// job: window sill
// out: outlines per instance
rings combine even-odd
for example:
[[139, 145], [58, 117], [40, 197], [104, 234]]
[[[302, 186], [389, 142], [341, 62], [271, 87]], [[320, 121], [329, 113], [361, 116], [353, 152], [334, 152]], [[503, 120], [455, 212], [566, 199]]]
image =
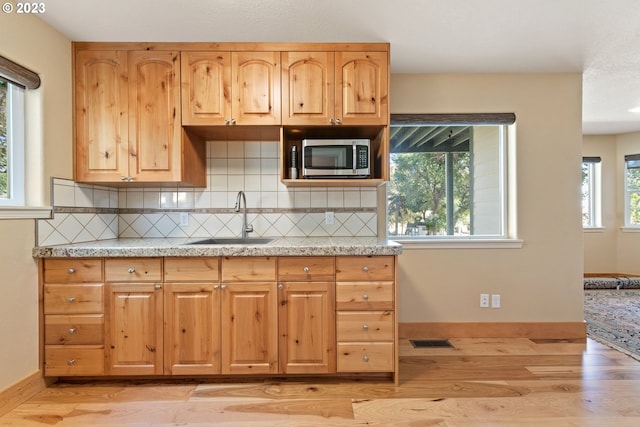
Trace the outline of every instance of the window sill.
[[607, 230], [603, 227], [584, 227], [583, 230], [583, 232], [588, 233], [601, 233]]
[[390, 238], [390, 239], [403, 245], [403, 249], [447, 249], [518, 249], [522, 248], [524, 241], [517, 239], [423, 239], [419, 240], [409, 239], [396, 239]]
[[630, 227], [626, 226], [628, 227], [622, 227], [621, 230], [622, 232], [627, 233], [627, 232], [632, 233], [640, 233], [640, 227], [638, 226]]
[[48, 219], [52, 218], [52, 208], [50, 207], [15, 206], [0, 206], [0, 220], [5, 219]]

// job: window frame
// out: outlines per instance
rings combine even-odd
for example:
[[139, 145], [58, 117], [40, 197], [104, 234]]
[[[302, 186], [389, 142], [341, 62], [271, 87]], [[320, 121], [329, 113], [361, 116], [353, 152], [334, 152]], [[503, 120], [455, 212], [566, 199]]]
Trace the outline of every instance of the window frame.
[[24, 206], [25, 202], [25, 181], [26, 177], [25, 162], [25, 139], [24, 135], [25, 125], [25, 116], [24, 89], [14, 84], [10, 81], [2, 79], [7, 83], [6, 114], [6, 122], [7, 132], [6, 138], [8, 175], [7, 176], [7, 198], [0, 198], [0, 207], [11, 206]]
[[[410, 249], [433, 248], [522, 248], [523, 241], [515, 237], [515, 225], [509, 222], [515, 220], [509, 215], [510, 198], [512, 194], [509, 187], [515, 183], [510, 183], [514, 166], [509, 164], [515, 159], [509, 152], [513, 148], [515, 132], [513, 128], [515, 124], [515, 113], [489, 113], [487, 114], [391, 114], [390, 125], [432, 125], [467, 125], [471, 126], [482, 125], [504, 125], [501, 134], [501, 147], [499, 153], [500, 172], [501, 200], [500, 212], [501, 218], [501, 234], [493, 236], [481, 235], [473, 236], [429, 236], [413, 237], [395, 236], [389, 235], [388, 222], [388, 203], [384, 204], [384, 225], [386, 238], [401, 243]], [[385, 194], [388, 186], [384, 187]]]
[[583, 157], [582, 166], [587, 165], [588, 189], [588, 196], [587, 209], [589, 216], [589, 223], [585, 224], [583, 219], [582, 225], [584, 230], [591, 230], [602, 229], [602, 176], [601, 157]]
[[[629, 166], [629, 162], [640, 162], [640, 154], [635, 154], [631, 155], [625, 155], [624, 160], [624, 225], [623, 229], [634, 231], [640, 231], [640, 224], [631, 224], [630, 217], [631, 213], [630, 206], [631, 193], [640, 195], [640, 189], [632, 191], [629, 190], [628, 175]], [[640, 169], [640, 166], [634, 166], [633, 169]]]

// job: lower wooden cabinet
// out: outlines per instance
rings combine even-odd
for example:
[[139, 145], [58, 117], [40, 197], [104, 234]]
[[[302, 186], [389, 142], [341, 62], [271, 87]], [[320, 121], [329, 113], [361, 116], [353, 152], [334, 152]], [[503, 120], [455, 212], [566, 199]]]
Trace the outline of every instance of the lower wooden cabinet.
[[174, 375], [197, 375], [220, 374], [220, 285], [211, 283], [170, 283], [165, 285], [164, 292], [164, 342], [165, 374]]
[[336, 368], [335, 349], [335, 305], [334, 292], [335, 286], [333, 282], [284, 282], [279, 285], [278, 296], [279, 302], [278, 307], [280, 372], [291, 374], [323, 374], [334, 373]]
[[43, 260], [44, 362], [45, 376], [114, 376], [288, 374], [308, 375], [386, 373], [398, 381], [396, 293], [396, 259], [392, 256], [282, 257], [170, 257]]
[[278, 373], [278, 354], [276, 282], [238, 282], [222, 284], [222, 313], [221, 322], [222, 374], [265, 374]]
[[156, 375], [163, 374], [163, 297], [161, 284], [130, 283], [122, 284], [107, 284], [106, 355], [106, 375]]

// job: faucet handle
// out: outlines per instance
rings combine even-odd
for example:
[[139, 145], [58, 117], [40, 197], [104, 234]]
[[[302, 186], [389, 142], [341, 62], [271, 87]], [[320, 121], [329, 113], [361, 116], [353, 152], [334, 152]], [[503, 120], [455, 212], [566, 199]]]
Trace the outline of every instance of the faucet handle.
[[245, 229], [246, 232], [249, 233], [247, 232], [252, 232], [254, 231], [253, 226], [252, 224], [248, 224]]

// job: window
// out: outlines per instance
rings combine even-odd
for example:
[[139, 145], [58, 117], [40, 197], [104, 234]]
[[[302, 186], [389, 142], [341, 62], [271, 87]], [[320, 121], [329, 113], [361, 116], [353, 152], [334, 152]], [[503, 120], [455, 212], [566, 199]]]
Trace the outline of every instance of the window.
[[24, 90], [17, 86], [3, 79], [0, 79], [0, 206], [17, 206], [24, 205], [24, 184], [25, 176], [24, 147]]
[[[486, 116], [465, 115], [462, 122], [457, 116], [454, 120], [445, 119], [443, 124], [440, 116], [435, 115], [436, 123], [430, 123], [434, 115], [420, 116], [426, 118], [420, 123], [405, 123], [392, 117], [390, 133], [391, 159], [391, 178], [387, 190], [387, 219], [388, 237], [397, 239], [412, 240], [445, 238], [506, 238], [506, 168], [507, 126], [516, 120], [512, 114], [498, 115], [496, 122], [487, 121]], [[449, 121], [458, 122], [452, 125]]]
[[594, 228], [601, 227], [601, 157], [584, 157], [582, 164], [582, 183], [581, 187], [582, 199], [582, 223], [584, 228]]
[[640, 154], [625, 155], [625, 226], [630, 227], [640, 227]]

